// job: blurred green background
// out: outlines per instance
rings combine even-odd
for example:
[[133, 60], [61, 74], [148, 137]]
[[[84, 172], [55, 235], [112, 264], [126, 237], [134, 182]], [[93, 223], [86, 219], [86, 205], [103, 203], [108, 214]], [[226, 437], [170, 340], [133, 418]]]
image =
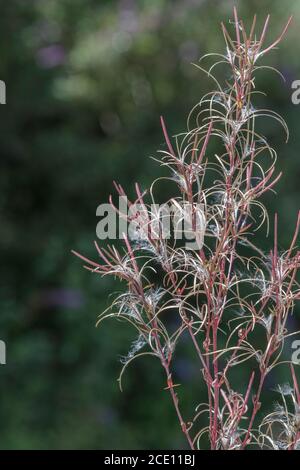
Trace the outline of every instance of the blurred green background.
[[[286, 247], [290, 239], [300, 204], [299, 125], [300, 107], [291, 103], [291, 82], [300, 78], [299, 47], [300, 1], [262, 0], [224, 1], [218, 0], [13, 0], [1, 1], [0, 23], [0, 77], [7, 85], [7, 104], [0, 106], [1, 130], [0, 213], [1, 229], [0, 338], [7, 343], [7, 364], [0, 366], [0, 449], [84, 449], [183, 448], [185, 444], [164, 385], [163, 373], [155, 360], [146, 358], [136, 362], [126, 373], [123, 394], [119, 391], [117, 378], [121, 368], [120, 356], [126, 354], [135, 333], [123, 323], [107, 322], [99, 329], [94, 328], [96, 317], [109, 305], [109, 295], [121, 286], [90, 275], [69, 252], [73, 248], [90, 256], [94, 254], [93, 243], [97, 221], [96, 208], [102, 202], [107, 202], [114, 178], [131, 191], [136, 180], [145, 188], [159, 173], [159, 166], [150, 159], [164, 145], [158, 117], [163, 114], [172, 133], [184, 130], [188, 111], [212, 85], [192, 64], [207, 52], [224, 50], [219, 21], [228, 22], [235, 2], [247, 25], [257, 12], [260, 27], [267, 12], [272, 14], [268, 42], [277, 36], [291, 13], [295, 17], [287, 37], [278, 50], [273, 52], [268, 61], [286, 76], [286, 84], [271, 73], [261, 73], [258, 83], [269, 94], [264, 104], [285, 116], [292, 136], [285, 146], [283, 131], [273, 122], [268, 122], [264, 131], [279, 153], [278, 168], [285, 172], [277, 188], [278, 195], [264, 198], [272, 216], [276, 210], [279, 214], [281, 248]], [[180, 393], [188, 417], [204, 396], [197, 366], [189, 355], [184, 355], [176, 361], [177, 380], [189, 384], [189, 390]], [[295, 329], [299, 326], [299, 309], [292, 322]], [[261, 231], [261, 244], [265, 247], [269, 243]], [[270, 392], [269, 406], [274, 397]]]

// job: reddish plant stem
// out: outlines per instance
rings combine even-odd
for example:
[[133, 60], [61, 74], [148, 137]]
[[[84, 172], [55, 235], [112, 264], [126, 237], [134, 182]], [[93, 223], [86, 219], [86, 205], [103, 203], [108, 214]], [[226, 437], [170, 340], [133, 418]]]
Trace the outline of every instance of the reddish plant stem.
[[242, 444], [241, 449], [244, 449], [247, 444], [249, 444], [249, 439], [252, 428], [253, 428], [254, 420], [258, 411], [260, 407], [260, 405], [259, 401], [262, 390], [266, 375], [267, 375], [265, 370], [261, 374], [258, 388], [257, 393], [254, 400], [253, 410], [251, 416], [249, 424], [246, 435]]
[[168, 362], [165, 358], [164, 352], [160, 342], [160, 340], [155, 326], [155, 330], [153, 332], [160, 354], [160, 358], [163, 366], [165, 370], [167, 377], [167, 389], [169, 390], [178, 419], [182, 430], [187, 440], [189, 447], [194, 451], [194, 446], [193, 441], [189, 435], [189, 431], [184, 420], [180, 410], [178, 397], [174, 390], [174, 386]]

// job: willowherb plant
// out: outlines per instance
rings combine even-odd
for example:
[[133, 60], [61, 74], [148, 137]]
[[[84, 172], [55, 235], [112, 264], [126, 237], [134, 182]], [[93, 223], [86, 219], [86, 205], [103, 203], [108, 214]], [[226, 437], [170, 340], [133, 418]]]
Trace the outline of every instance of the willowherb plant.
[[[161, 123], [167, 149], [162, 152], [161, 164], [171, 171], [170, 179], [177, 185], [177, 193], [169, 202], [181, 209], [183, 219], [186, 203], [191, 209], [191, 230], [196, 241], [203, 234], [203, 244], [193, 251], [172, 238], [163, 236], [162, 223], [159, 211], [155, 213], [155, 234], [152, 227], [153, 212], [145, 197], [149, 194], [154, 204], [153, 186], [160, 181], [155, 181], [147, 194], [136, 185], [136, 201], [128, 201], [129, 208], [138, 203], [140, 210], [134, 215], [120, 213], [110, 197], [111, 206], [129, 223], [139, 216], [140, 240], [132, 240], [124, 234], [124, 253], [113, 246], [101, 248], [95, 243], [100, 259], [99, 263], [73, 252], [86, 262], [86, 268], [95, 273], [117, 277], [126, 283], [126, 290], [113, 301], [110, 312], [106, 311], [99, 317], [99, 322], [108, 317], [115, 317], [126, 320], [137, 329], [138, 335], [123, 363], [120, 379], [126, 366], [137, 357], [149, 354], [159, 359], [166, 374], [166, 383], [183, 432], [191, 449], [201, 448], [209, 441], [211, 449], [241, 450], [253, 447], [264, 449], [296, 449], [300, 447], [300, 394], [293, 365], [291, 365], [291, 385], [278, 386], [282, 401], [270, 414], [258, 422], [262, 391], [268, 374], [282, 362], [281, 357], [285, 339], [291, 335], [287, 328], [287, 321], [300, 297], [300, 290], [297, 275], [300, 263], [300, 254], [296, 246], [300, 223], [299, 214], [294, 235], [287, 250], [281, 253], [278, 248], [278, 227], [277, 214], [274, 218], [274, 242], [272, 250], [267, 254], [255, 245], [253, 235], [265, 222], [269, 230], [269, 215], [260, 197], [273, 189], [280, 177], [275, 171], [276, 153], [263, 136], [259, 135], [256, 124], [258, 117], [270, 117], [281, 123], [288, 136], [288, 127], [277, 113], [264, 109], [255, 109], [252, 103], [255, 96], [255, 73], [264, 66], [258, 65], [261, 58], [276, 47], [286, 33], [290, 20], [277, 40], [270, 45], [264, 46], [269, 22], [268, 15], [260, 34], [256, 34], [256, 16], [248, 32], [234, 9], [233, 36], [222, 23], [222, 29], [226, 46], [226, 54], [207, 54], [218, 58], [208, 71], [198, 65], [214, 82], [216, 89], [205, 95], [190, 113], [186, 132], [170, 139], [163, 117]], [[200, 364], [202, 381], [207, 390], [207, 402], [196, 406], [194, 418], [187, 420], [183, 417], [176, 387], [173, 381], [174, 351], [183, 334], [188, 335]], [[223, 86], [212, 72], [219, 63], [230, 68], [230, 78]], [[242, 363], [248, 363], [248, 378], [246, 384], [236, 384], [234, 370]], [[165, 314], [167, 310], [177, 320], [176, 328], [170, 326]], [[127, 196], [121, 185], [114, 183], [119, 197]], [[216, 142], [220, 151], [212, 156], [211, 140]], [[200, 227], [196, 220], [204, 214], [205, 224]], [[160, 283], [154, 275], [162, 272], [164, 277]], [[199, 429], [198, 423], [205, 419], [207, 424]]]

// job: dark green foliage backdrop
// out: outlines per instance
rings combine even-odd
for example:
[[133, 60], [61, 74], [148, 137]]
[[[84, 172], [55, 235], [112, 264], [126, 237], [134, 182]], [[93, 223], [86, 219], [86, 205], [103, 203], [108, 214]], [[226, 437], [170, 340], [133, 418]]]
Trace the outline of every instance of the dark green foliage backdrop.
[[[119, 356], [127, 352], [135, 333], [122, 323], [105, 323], [99, 331], [94, 326], [97, 316], [109, 303], [108, 295], [120, 287], [89, 275], [70, 253], [71, 248], [92, 255], [97, 219], [95, 213], [99, 203], [106, 202], [114, 179], [131, 189], [136, 180], [145, 188], [159, 173], [159, 167], [149, 157], [163, 144], [158, 115], [164, 115], [173, 133], [184, 129], [188, 111], [211, 84], [191, 63], [205, 53], [224, 50], [219, 22], [231, 17], [233, 2], [217, 0], [128, 0], [114, 1], [92, 0], [2, 0], [0, 24], [0, 78], [7, 83], [7, 104], [0, 107], [1, 129], [0, 215], [1, 229], [0, 338], [7, 342], [7, 366], [0, 366], [0, 448], [179, 448], [184, 446], [158, 364], [146, 358], [127, 371], [123, 394], [119, 392], [117, 378], [121, 367]], [[272, 13], [269, 41], [278, 33], [289, 15], [294, 14], [294, 22], [287, 39], [269, 60], [283, 72], [287, 80], [284, 85], [274, 74], [261, 74], [258, 85], [268, 92], [267, 105], [284, 115], [290, 127], [291, 139], [288, 147], [283, 144], [283, 132], [273, 123], [266, 123], [265, 132], [279, 152], [279, 167], [285, 171], [278, 188], [279, 197], [266, 200], [272, 216], [275, 210], [279, 213], [282, 249], [288, 244], [299, 207], [300, 145], [298, 128], [300, 108], [291, 104], [291, 82], [300, 77], [299, 48], [300, 7], [297, 1], [283, 2], [279, 0], [235, 1], [246, 21], [257, 11], [261, 23], [267, 13]], [[203, 399], [198, 371], [189, 354], [177, 361], [177, 378], [192, 385], [183, 397], [187, 413]], [[269, 243], [261, 232], [261, 245], [266, 248]]]

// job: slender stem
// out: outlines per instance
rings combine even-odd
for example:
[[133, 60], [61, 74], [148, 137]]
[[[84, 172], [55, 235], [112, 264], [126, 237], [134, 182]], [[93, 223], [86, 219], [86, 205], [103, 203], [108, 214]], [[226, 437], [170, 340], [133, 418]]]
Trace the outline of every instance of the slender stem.
[[242, 444], [241, 448], [244, 449], [245, 447], [249, 442], [248, 442], [252, 428], [253, 428], [254, 420], [258, 411], [260, 407], [259, 401], [262, 390], [266, 375], [265, 371], [261, 373], [260, 380], [257, 393], [254, 402], [253, 409], [250, 420], [246, 435]]

